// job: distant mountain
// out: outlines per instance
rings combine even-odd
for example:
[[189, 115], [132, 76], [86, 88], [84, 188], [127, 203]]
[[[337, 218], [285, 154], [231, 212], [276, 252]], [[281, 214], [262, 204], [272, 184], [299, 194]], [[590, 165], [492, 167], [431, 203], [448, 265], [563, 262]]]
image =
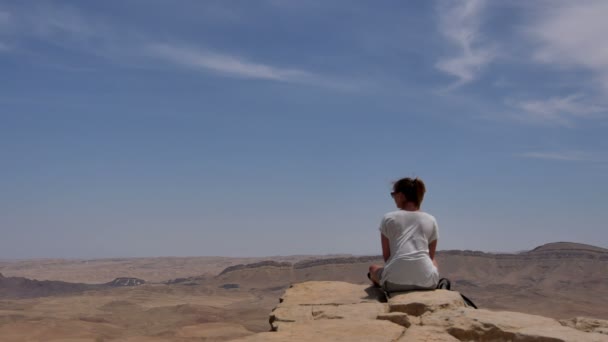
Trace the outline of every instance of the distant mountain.
[[[437, 256], [441, 276], [451, 279], [454, 288], [463, 292], [484, 307], [496, 309], [520, 311], [525, 310], [544, 315], [563, 318], [575, 315], [600, 317], [608, 320], [608, 313], [605, 309], [608, 305], [608, 249], [583, 244], [564, 242], [557, 242], [543, 245], [526, 252], [516, 253], [489, 253], [477, 251], [438, 251]], [[226, 268], [213, 280], [218, 287], [224, 284], [239, 284], [240, 288], [261, 289], [275, 289], [284, 287], [291, 283], [314, 280], [344, 281], [354, 283], [369, 283], [366, 275], [369, 264], [374, 263], [383, 264], [382, 256], [372, 256], [346, 257], [301, 261], [291, 265], [265, 262]]]
[[[608, 249], [585, 244], [566, 242], [556, 242], [539, 246], [531, 250], [518, 253], [491, 253], [479, 251], [465, 250], [446, 250], [437, 252], [438, 259], [447, 259], [454, 256], [469, 256], [496, 259], [518, 259], [527, 260], [537, 258], [543, 256], [557, 258], [576, 258], [595, 259], [603, 261], [608, 259]], [[378, 262], [382, 263], [382, 256], [378, 255], [371, 256], [349, 256], [320, 259], [312, 259], [300, 261], [295, 263], [269, 261], [263, 261], [250, 264], [241, 264], [228, 267], [219, 273], [218, 278], [232, 272], [260, 268], [284, 268], [303, 269], [320, 266], [354, 264]]]
[[608, 257], [608, 249], [590, 245], [578, 243], [564, 242], [556, 242], [539, 246], [530, 251], [523, 253], [528, 254], [553, 253], [553, 254], [570, 255], [578, 254], [583, 255], [596, 256], [601, 259], [607, 257]]
[[71, 283], [59, 281], [41, 281], [29, 279], [21, 277], [8, 277], [0, 276], [0, 298], [29, 298], [80, 293], [90, 290], [99, 289], [101, 285], [95, 285], [76, 283]]
[[228, 267], [220, 272], [219, 276], [220, 275], [238, 270], [254, 268], [265, 267], [269, 266], [272, 267], [292, 267], [292, 264], [288, 262], [279, 262], [273, 261], [267, 260], [269, 261], [263, 261], [250, 264], [240, 264]]
[[[608, 249], [589, 245], [565, 242], [557, 242], [543, 245], [528, 251], [517, 253], [489, 253], [477, 251], [438, 251], [437, 256], [441, 277], [451, 278], [453, 288], [464, 293], [481, 306], [492, 309], [522, 311], [560, 318], [576, 316], [590, 316], [608, 319], [608, 256]], [[294, 262], [264, 261], [227, 267], [216, 276], [206, 275], [176, 278], [163, 283], [169, 286], [187, 286], [194, 291], [256, 291], [267, 293], [283, 290], [292, 283], [313, 280], [343, 281], [362, 284], [369, 283], [366, 274], [371, 263], [383, 264], [382, 256], [336, 256], [294, 260]], [[7, 277], [0, 274], [0, 298], [27, 298], [78, 293], [91, 290], [101, 290], [127, 286], [139, 286], [145, 283], [142, 278], [121, 277], [105, 284], [87, 284], [58, 281], [41, 281], [18, 277]]]
[[6, 277], [0, 274], [0, 298], [14, 298], [12, 299], [29, 298], [75, 294], [93, 290], [101, 290], [116, 287], [144, 285], [145, 281], [137, 278], [129, 278], [125, 277], [116, 279], [111, 282], [104, 284], [92, 284], [74, 283], [59, 281], [52, 281], [46, 280], [42, 281], [20, 277]]

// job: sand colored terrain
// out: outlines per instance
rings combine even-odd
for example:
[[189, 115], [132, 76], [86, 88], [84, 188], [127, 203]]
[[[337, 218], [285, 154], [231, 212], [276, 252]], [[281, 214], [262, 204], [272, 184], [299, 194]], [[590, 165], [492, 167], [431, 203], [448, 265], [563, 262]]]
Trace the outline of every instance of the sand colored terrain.
[[467, 252], [457, 251], [440, 253], [439, 260], [442, 276], [452, 279], [454, 286], [464, 293], [471, 296], [484, 307], [501, 310], [522, 311], [557, 318], [577, 316], [588, 316], [608, 319], [608, 250], [593, 246], [569, 243], [555, 243], [541, 246], [532, 251], [518, 254], [489, 254], [478, 252]]
[[[148, 283], [137, 286], [101, 287], [82, 292], [80, 286], [55, 282], [32, 282], [14, 277], [37, 273], [36, 261], [7, 262], [0, 269], [4, 276], [0, 278], [0, 341], [221, 341], [247, 337], [269, 329], [268, 314], [290, 284], [316, 280], [339, 281], [362, 285], [367, 283], [366, 273], [369, 263], [382, 263], [380, 256], [325, 256], [320, 258], [300, 257], [275, 258], [261, 263], [262, 258], [233, 259], [221, 258], [187, 258], [171, 261], [167, 258], [96, 260], [91, 269], [73, 260], [49, 262], [43, 261], [41, 275], [65, 281], [71, 279], [92, 283], [111, 282], [114, 277], [137, 275]], [[445, 251], [438, 254], [441, 274], [452, 279], [454, 289], [463, 292], [484, 309], [517, 311], [560, 319], [584, 316], [608, 320], [608, 249], [576, 244], [549, 244], [529, 252], [516, 254], [495, 254], [467, 251]], [[31, 286], [32, 298], [19, 299], [14, 295], [29, 291], [29, 287], [11, 291], [10, 286], [26, 286]], [[173, 263], [177, 263], [179, 271], [167, 271]], [[205, 260], [216, 260], [207, 265], [200, 264]], [[127, 285], [138, 282], [123, 282]]]
[[0, 335], [3, 341], [44, 341], [76, 339], [91, 341], [156, 338], [175, 341], [199, 340], [203, 337], [223, 340], [266, 330], [268, 324], [264, 312], [257, 307], [267, 308], [272, 306], [276, 299], [271, 297], [269, 291], [263, 294], [252, 291], [238, 291], [206, 286], [189, 286], [144, 285], [136, 287], [129, 287], [99, 291], [92, 291], [82, 294], [15, 300], [7, 299], [0, 301]]
[[144, 279], [148, 282], [160, 282], [176, 278], [207, 274], [208, 275], [216, 275], [226, 268], [234, 265], [254, 263], [265, 260], [294, 263], [312, 258], [319, 259], [338, 257], [342, 255], [313, 256], [307, 255], [296, 255], [292, 256], [255, 257], [247, 258], [211, 257], [170, 257], [136, 258], [91, 259], [42, 259], [20, 260], [0, 260], [0, 272], [6, 276], [19, 277], [41, 280], [53, 280], [80, 283], [96, 284], [108, 282], [119, 277], [130, 277]]

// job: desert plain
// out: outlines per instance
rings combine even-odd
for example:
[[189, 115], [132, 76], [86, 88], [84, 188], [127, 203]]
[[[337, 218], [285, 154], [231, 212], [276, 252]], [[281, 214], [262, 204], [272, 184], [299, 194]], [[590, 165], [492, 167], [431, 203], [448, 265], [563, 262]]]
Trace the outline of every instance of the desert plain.
[[[364, 284], [368, 282], [366, 274], [369, 263], [383, 263], [380, 256], [327, 255], [321, 256], [303, 255], [256, 258], [196, 257], [119, 258], [90, 260], [68, 259], [0, 260], [0, 341], [225, 341], [269, 330], [268, 315], [290, 284], [310, 280], [333, 280]], [[438, 258], [441, 275], [450, 279], [454, 289], [470, 297], [480, 308], [523, 312], [561, 319], [583, 316], [608, 320], [608, 249], [576, 243], [559, 242], [547, 244], [526, 252], [497, 254], [474, 251], [439, 251]]]

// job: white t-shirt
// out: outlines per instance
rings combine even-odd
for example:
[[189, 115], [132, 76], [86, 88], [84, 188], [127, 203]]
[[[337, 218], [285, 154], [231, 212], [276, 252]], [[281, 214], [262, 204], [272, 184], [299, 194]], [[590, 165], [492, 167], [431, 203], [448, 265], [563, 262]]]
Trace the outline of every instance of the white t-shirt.
[[419, 211], [397, 210], [384, 215], [379, 230], [390, 241], [390, 256], [385, 265], [380, 282], [383, 284], [387, 281], [393, 284], [418, 286], [423, 287], [435, 287], [439, 279], [438, 271], [430, 258], [428, 246], [431, 242], [438, 239], [438, 228], [436, 220], [432, 215]]

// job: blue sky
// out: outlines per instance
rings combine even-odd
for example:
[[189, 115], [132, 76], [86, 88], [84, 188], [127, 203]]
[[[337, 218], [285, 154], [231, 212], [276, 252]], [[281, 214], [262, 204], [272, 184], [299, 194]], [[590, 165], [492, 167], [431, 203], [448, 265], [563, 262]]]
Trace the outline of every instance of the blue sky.
[[391, 182], [405, 176], [420, 176], [429, 188], [422, 208], [437, 217], [440, 227], [439, 249], [470, 249], [490, 251], [516, 251], [555, 241], [573, 241], [608, 247], [608, 181], [608, 45], [606, 41], [608, 5], [605, 1], [409, 1], [359, 2], [345, 1], [70, 1], [0, 1], [0, 258], [231, 255], [235, 256], [350, 253], [380, 254], [378, 224], [382, 215], [395, 207], [389, 196]]

